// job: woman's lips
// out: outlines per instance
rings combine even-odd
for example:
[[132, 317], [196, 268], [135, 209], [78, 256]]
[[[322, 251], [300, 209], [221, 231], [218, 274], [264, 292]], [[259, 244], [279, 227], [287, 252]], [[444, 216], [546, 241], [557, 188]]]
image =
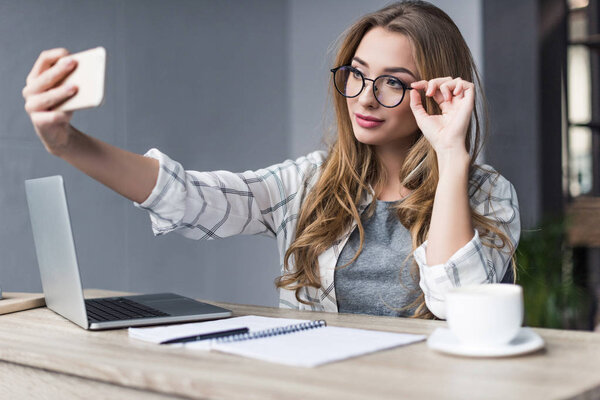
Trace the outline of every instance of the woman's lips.
[[358, 125], [364, 128], [374, 128], [379, 126], [383, 124], [384, 120], [377, 119], [373, 117], [365, 116], [359, 114], [355, 114], [356, 121]]

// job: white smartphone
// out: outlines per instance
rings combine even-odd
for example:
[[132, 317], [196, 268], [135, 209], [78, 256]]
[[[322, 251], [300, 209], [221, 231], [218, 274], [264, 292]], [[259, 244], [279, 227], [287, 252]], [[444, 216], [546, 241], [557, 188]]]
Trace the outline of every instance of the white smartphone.
[[101, 46], [64, 57], [77, 60], [78, 64], [74, 71], [65, 79], [63, 84], [75, 84], [78, 88], [78, 92], [72, 97], [54, 109], [64, 111], [70, 111], [100, 106], [104, 98], [104, 94], [106, 63], [106, 50]]

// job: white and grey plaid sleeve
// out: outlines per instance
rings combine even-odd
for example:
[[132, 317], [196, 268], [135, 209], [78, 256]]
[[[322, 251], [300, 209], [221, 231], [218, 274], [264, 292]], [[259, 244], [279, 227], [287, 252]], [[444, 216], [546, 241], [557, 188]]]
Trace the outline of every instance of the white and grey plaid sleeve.
[[[464, 246], [451, 256], [445, 264], [428, 265], [426, 259], [427, 240], [414, 251], [414, 257], [420, 269], [420, 286], [424, 293], [427, 306], [430, 311], [439, 318], [445, 319], [445, 294], [450, 288], [472, 284], [495, 283], [500, 282], [511, 265], [512, 253], [506, 244], [503, 249], [496, 249], [483, 244], [478, 231], [475, 230], [473, 238]], [[469, 193], [471, 206], [480, 214], [497, 222], [497, 226], [507, 235], [511, 243], [513, 252], [517, 247], [521, 230], [519, 209], [517, 197], [514, 187], [510, 182], [486, 165], [474, 173], [470, 180]], [[494, 238], [499, 244], [499, 238]]]
[[324, 158], [324, 152], [317, 151], [294, 161], [290, 160], [261, 170], [236, 173], [225, 171], [215, 171], [209, 172], [187, 171], [178, 163], [156, 149], [151, 149], [144, 156], [158, 159], [160, 166], [157, 182], [150, 196], [141, 204], [134, 204], [149, 212], [154, 234], [159, 235], [174, 231], [192, 239], [215, 239], [240, 234], [262, 234], [275, 237], [281, 232], [288, 230], [290, 219], [296, 218], [299, 204], [296, 198], [304, 187], [305, 177], [316, 170]]

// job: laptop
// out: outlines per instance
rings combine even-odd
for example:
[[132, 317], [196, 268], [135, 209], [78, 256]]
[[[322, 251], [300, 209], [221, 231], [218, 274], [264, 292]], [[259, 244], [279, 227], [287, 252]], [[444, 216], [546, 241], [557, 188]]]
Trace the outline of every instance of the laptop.
[[91, 299], [84, 299], [62, 175], [25, 180], [26, 192], [37, 257], [46, 304], [48, 308], [85, 329], [98, 330], [148, 325], [224, 318], [233, 315], [230, 310], [204, 303], [182, 296], [170, 293], [164, 293]]

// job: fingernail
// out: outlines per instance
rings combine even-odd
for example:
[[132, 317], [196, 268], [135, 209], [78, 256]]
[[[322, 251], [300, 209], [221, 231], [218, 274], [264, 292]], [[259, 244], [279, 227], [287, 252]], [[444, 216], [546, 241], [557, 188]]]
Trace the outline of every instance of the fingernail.
[[74, 85], [72, 85], [68, 87], [67, 92], [69, 95], [73, 94], [77, 91], [77, 87]]
[[71, 59], [62, 59], [61, 62], [65, 68], [70, 68], [74, 66], [75, 64], [75, 60]]

